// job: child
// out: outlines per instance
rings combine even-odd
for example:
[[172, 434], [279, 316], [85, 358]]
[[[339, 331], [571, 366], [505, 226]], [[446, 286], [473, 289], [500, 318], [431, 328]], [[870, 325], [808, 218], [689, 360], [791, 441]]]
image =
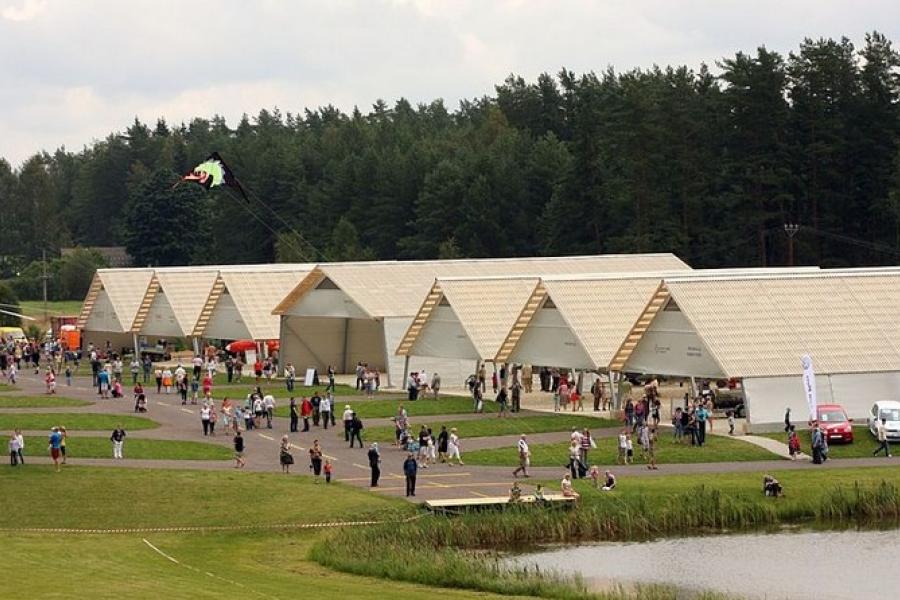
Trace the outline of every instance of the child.
[[554, 392], [553, 396], [554, 412], [559, 412], [560, 410], [560, 396], [558, 392]]
[[796, 460], [800, 452], [800, 442], [799, 437], [796, 432], [794, 425], [789, 425], [788, 446], [791, 460]]
[[634, 457], [633, 448], [633, 443], [630, 434], [626, 434], [626, 464], [633, 464], [633, 455]]
[[617, 464], [627, 464], [627, 456], [626, 452], [627, 448], [627, 437], [625, 431], [622, 431], [618, 436], [618, 447], [617, 460]]
[[612, 491], [616, 486], [616, 480], [615, 476], [611, 471], [607, 470], [605, 473], [605, 478], [606, 480], [604, 485], [601, 489], [604, 491]]
[[70, 366], [67, 366], [65, 370], [65, 377], [67, 387], [72, 385], [72, 370]]
[[590, 468], [589, 475], [592, 483], [595, 488], [600, 488], [600, 468], [596, 465], [592, 465]]
[[326, 458], [323, 469], [325, 476], [326, 484], [330, 483], [332, 476], [333, 467], [331, 461]]
[[730, 409], [727, 413], [728, 422], [729, 430], [729, 435], [734, 435], [735, 420], [734, 411]]

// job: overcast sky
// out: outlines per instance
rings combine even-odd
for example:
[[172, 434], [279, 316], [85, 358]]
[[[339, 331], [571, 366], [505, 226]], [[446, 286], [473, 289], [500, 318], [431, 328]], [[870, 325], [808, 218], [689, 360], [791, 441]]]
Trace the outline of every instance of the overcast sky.
[[489, 94], [511, 71], [533, 80], [542, 71], [557, 72], [562, 65], [577, 72], [650, 65], [714, 63], [718, 58], [762, 45], [787, 53], [805, 37], [847, 35], [860, 46], [865, 32], [876, 28], [900, 43], [900, 1], [896, 0], [645, 0], [495, 0], [333, 0], [311, 1], [226, 0], [181, 2], [164, 0], [0, 0], [0, 155], [16, 166], [34, 152], [64, 145], [72, 151], [129, 125], [135, 116], [152, 124], [161, 115], [171, 123], [219, 113], [234, 124], [242, 113], [277, 106], [285, 113], [330, 103], [347, 110], [357, 104], [365, 112], [378, 97], [390, 102], [402, 96], [416, 102], [442, 98], [454, 109], [460, 99]]

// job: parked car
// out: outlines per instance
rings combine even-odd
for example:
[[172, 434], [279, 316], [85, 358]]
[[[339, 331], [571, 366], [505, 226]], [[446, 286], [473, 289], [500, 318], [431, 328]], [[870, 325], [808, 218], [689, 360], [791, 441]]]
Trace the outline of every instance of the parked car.
[[828, 442], [836, 442], [853, 443], [853, 438], [852, 419], [848, 418], [846, 412], [842, 406], [838, 404], [826, 404], [817, 406], [817, 419], [819, 423], [824, 429]]
[[874, 403], [868, 417], [868, 428], [873, 435], [877, 436], [877, 426], [883, 418], [885, 422], [886, 435], [889, 440], [900, 440], [900, 402], [889, 400], [882, 400]]

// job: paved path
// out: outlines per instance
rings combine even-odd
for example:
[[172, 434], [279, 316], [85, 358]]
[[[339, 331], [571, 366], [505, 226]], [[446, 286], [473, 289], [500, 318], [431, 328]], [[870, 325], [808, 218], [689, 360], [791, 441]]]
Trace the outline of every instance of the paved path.
[[[417, 500], [483, 496], [506, 495], [512, 482], [511, 469], [506, 467], [452, 466], [439, 464], [419, 471]], [[619, 477], [651, 477], [669, 474], [712, 474], [726, 472], [757, 472], [818, 468], [861, 467], [898, 464], [883, 458], [830, 460], [823, 466], [813, 466], [807, 461], [778, 460], [734, 463], [709, 463], [662, 465], [658, 471], [650, 471], [640, 465], [614, 468]], [[343, 431], [341, 426], [334, 429], [288, 434], [296, 447], [294, 473], [307, 474], [305, 453], [313, 439], [319, 439], [326, 453], [334, 462], [336, 480], [368, 489], [369, 475], [365, 449], [349, 449], [343, 439]], [[182, 406], [174, 394], [157, 396], [151, 391], [147, 416], [161, 424], [157, 429], [129, 432], [129, 437], [174, 440], [191, 440], [231, 446], [231, 436], [202, 437], [197, 406]], [[288, 433], [288, 419], [276, 418], [271, 429], [245, 431], [247, 470], [259, 472], [279, 472], [278, 447], [281, 436]], [[31, 409], [19, 409], [30, 412], [92, 412], [110, 414], [133, 415], [130, 393], [126, 399], [100, 400], [86, 378], [76, 378], [72, 387], [60, 386], [59, 395], [95, 401], [92, 406]], [[159, 468], [225, 470], [233, 468], [230, 461], [136, 460], [80, 459], [74, 456], [69, 464], [125, 468]], [[405, 453], [382, 443], [382, 480], [377, 492], [402, 497], [405, 492], [401, 466]], [[463, 461], [468, 451], [484, 448], [508, 447], [511, 455], [515, 453], [516, 435], [486, 438], [463, 439]], [[20, 375], [20, 395], [39, 395], [43, 393], [43, 382], [32, 374]], [[442, 421], [495, 418], [491, 416], [461, 414], [420, 417], [419, 421], [439, 426]], [[530, 469], [534, 479], [558, 480], [565, 471], [561, 466]], [[568, 432], [529, 434], [530, 443], [560, 442], [568, 439]], [[546, 400], [529, 398], [524, 405], [529, 411], [552, 412], [552, 407], [539, 406]], [[358, 404], [366, 400], [361, 397], [340, 397], [339, 403]], [[71, 436], [92, 435], [107, 436], [109, 432], [72, 431]], [[608, 413], [594, 412], [589, 409], [576, 415], [609, 417]], [[599, 429], [593, 432], [600, 436], [615, 435], [616, 429]], [[370, 419], [365, 422], [370, 427], [387, 423], [387, 419]], [[47, 457], [33, 457], [30, 462], [50, 462]], [[415, 402], [406, 404], [415, 420]], [[740, 436], [753, 444], [755, 436]], [[9, 409], [0, 409], [0, 413], [13, 412]], [[777, 441], [757, 438], [778, 445]], [[536, 412], [522, 412], [521, 417]], [[33, 432], [43, 436], [48, 432]]]

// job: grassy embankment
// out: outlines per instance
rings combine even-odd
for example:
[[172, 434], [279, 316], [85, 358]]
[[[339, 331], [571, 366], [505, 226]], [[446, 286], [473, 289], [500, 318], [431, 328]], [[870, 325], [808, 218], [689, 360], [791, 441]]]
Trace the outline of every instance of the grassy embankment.
[[[701, 447], [693, 447], [688, 444], [675, 443], [665, 434], [657, 446], [656, 456], [658, 464], [726, 462], [737, 462], [767, 460], [778, 460], [778, 456], [760, 447], [745, 441], [741, 441], [739, 437], [707, 436], [705, 445]], [[466, 453], [464, 458], [467, 464], [476, 465], [514, 466], [518, 464], [518, 457], [515, 447], [501, 448], [478, 450]], [[569, 446], [567, 442], [551, 444], [534, 444], [530, 445], [532, 466], [562, 466], [568, 464]], [[617, 438], [596, 438], [597, 448], [589, 451], [589, 463], [594, 464], [615, 464], [617, 456]], [[642, 458], [639, 444], [635, 440], [635, 464], [643, 464], [647, 461]]]
[[41, 396], [0, 396], [0, 409], [9, 408], [35, 408], [86, 406], [93, 403], [89, 401], [61, 396], [49, 395]]
[[[582, 495], [582, 506], [571, 511], [545, 511], [525, 507], [500, 513], [445, 517], [433, 516], [406, 524], [339, 531], [314, 546], [311, 556], [324, 565], [350, 573], [484, 591], [525, 594], [553, 598], [578, 598], [591, 597], [577, 580], [554, 580], [527, 572], [510, 573], [501, 569], [493, 559], [495, 551], [526, 548], [537, 544], [640, 539], [669, 535], [688, 535], [744, 528], [775, 527], [785, 524], [851, 525], [871, 522], [881, 525], [896, 523], [900, 515], [900, 469], [874, 468], [857, 470], [795, 471], [776, 474], [788, 490], [786, 498], [765, 498], [761, 492], [761, 473], [664, 477], [621, 482], [616, 492], [607, 493], [591, 489], [583, 480], [575, 483]], [[378, 547], [377, 554], [367, 550]], [[669, 594], [664, 589], [654, 593]]]
[[120, 415], [85, 413], [0, 413], [0, 431], [18, 428], [24, 430], [48, 430], [55, 426], [64, 426], [68, 430], [111, 430], [118, 426], [128, 430], [152, 429], [159, 426], [156, 422], [146, 418], [130, 415]]
[[[126, 437], [123, 452], [126, 459], [185, 460], [229, 460], [234, 455], [228, 447], [204, 442], [148, 439], [138, 439]], [[74, 436], [67, 436], [66, 449], [68, 458], [112, 458], [112, 445], [108, 437]], [[25, 437], [25, 456], [47, 456], [47, 437]]]
[[[829, 458], [859, 458], [870, 457], [879, 445], [875, 438], [864, 425], [853, 427], [854, 441], [849, 444], [830, 442], [828, 454]], [[808, 430], [798, 431], [801, 445], [801, 451], [809, 455], [811, 454], [811, 438]], [[780, 432], [764, 433], [758, 434], [787, 444], [787, 434]], [[900, 444], [894, 443], [891, 447], [896, 447], [896, 451], [900, 451]]]
[[[425, 417], [410, 418], [411, 432], [416, 436], [422, 424], [431, 426], [436, 436], [441, 426], [446, 426], [449, 430], [455, 427], [462, 438], [542, 433], [549, 432], [569, 432], [573, 426], [581, 430], [586, 427], [592, 430], [619, 426], [619, 421], [571, 415], [540, 415], [538, 416], [515, 416], [508, 418], [487, 418], [474, 420], [444, 421], [430, 421]], [[394, 427], [370, 427], [363, 432], [366, 441], [391, 441], [395, 439]], [[503, 453], [509, 454], [509, 450], [504, 448]]]

